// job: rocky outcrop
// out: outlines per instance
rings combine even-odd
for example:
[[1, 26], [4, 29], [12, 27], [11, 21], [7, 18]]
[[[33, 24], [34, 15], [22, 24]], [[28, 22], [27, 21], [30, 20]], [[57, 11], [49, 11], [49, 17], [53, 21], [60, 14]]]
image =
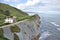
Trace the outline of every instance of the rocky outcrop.
[[[14, 38], [14, 34], [16, 34], [17, 35], [19, 40], [38, 40], [40, 36], [40, 33], [39, 33], [39, 27], [40, 27], [40, 17], [37, 15], [32, 16], [31, 18], [12, 24], [11, 24], [4, 27], [2, 26], [3, 27], [2, 29], [3, 29], [3, 33], [5, 38], [5, 37], [11, 40], [15, 40]], [[11, 26], [16, 25], [17, 27], [19, 27], [20, 30], [20, 32], [11, 32], [11, 29], [10, 28]], [[16, 40], [17, 40], [17, 39]]]

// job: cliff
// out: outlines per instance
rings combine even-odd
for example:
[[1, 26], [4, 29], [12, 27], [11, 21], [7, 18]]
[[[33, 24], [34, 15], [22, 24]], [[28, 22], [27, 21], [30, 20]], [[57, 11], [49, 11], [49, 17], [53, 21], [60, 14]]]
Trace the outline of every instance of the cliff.
[[[0, 30], [1, 33], [0, 34], [4, 35], [2, 36], [9, 39], [10, 40], [38, 40], [40, 36], [39, 30], [40, 24], [40, 17], [38, 15], [34, 15], [29, 18], [15, 23], [7, 25], [0, 27], [1, 31]], [[3, 31], [3, 32], [2, 33], [2, 31]]]
[[[39, 30], [40, 24], [40, 18], [37, 14], [32, 16], [30, 16], [26, 13], [22, 11], [21, 10], [11, 6], [7, 4], [0, 3], [0, 40], [38, 40], [40, 36]], [[10, 21], [9, 21], [6, 23], [5, 23], [7, 19], [6, 18], [10, 19]], [[12, 19], [14, 19], [12, 21], [14, 21], [13, 23], [7, 23], [9, 22], [11, 22], [11, 18]], [[6, 19], [6, 20], [5, 21], [5, 19]]]

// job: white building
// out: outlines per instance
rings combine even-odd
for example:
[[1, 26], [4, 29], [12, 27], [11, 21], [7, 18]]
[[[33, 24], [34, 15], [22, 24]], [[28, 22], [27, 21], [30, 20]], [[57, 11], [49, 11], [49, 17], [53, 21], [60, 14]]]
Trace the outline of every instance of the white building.
[[16, 17], [14, 16], [10, 18], [6, 18], [4, 23], [12, 23], [16, 22]]
[[13, 23], [13, 20], [15, 19], [11, 18], [6, 18], [5, 21], [5, 23]]

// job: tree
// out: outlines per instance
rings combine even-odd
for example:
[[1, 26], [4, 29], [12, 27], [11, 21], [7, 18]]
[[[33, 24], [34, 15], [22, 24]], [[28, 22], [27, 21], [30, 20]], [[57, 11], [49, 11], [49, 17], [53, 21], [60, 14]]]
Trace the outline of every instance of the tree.
[[6, 16], [10, 16], [10, 14], [9, 10], [6, 10], [5, 13]]

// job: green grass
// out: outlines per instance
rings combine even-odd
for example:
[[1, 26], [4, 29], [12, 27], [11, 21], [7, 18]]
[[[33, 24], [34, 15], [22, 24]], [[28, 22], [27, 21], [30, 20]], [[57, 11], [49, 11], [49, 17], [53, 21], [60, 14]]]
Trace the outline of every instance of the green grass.
[[4, 37], [0, 36], [0, 40], [10, 40]]
[[2, 26], [4, 22], [4, 20], [0, 20], [0, 26]]
[[1, 27], [0, 30], [0, 36], [3, 36], [3, 31]]
[[0, 3], [0, 17], [1, 21], [0, 19], [0, 25], [3, 25], [4, 24], [4, 20], [6, 16], [6, 10], [8, 10], [10, 14], [10, 16], [16, 16], [17, 17], [17, 21], [19, 21], [25, 17], [29, 15], [28, 14], [18, 9], [7, 4]]

